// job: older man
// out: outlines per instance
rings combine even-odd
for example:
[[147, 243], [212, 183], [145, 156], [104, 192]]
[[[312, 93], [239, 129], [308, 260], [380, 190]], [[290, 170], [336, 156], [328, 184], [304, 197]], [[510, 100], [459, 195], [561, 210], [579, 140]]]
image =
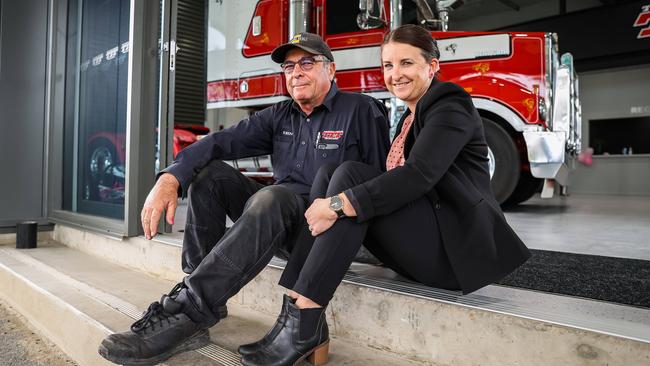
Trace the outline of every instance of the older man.
[[[329, 47], [316, 34], [300, 33], [288, 43], [277, 47], [272, 54], [273, 61], [280, 63], [286, 78], [286, 86], [292, 99], [278, 103], [254, 114], [231, 128], [210, 135], [181, 152], [174, 163], [162, 171], [143, 208], [141, 217], [145, 236], [149, 239], [156, 235], [158, 222], [164, 211], [168, 222], [173, 222], [178, 194], [189, 195], [188, 213], [182, 253], [183, 269], [189, 275], [158, 302], [153, 302], [142, 318], [134, 323], [129, 331], [108, 336], [99, 347], [100, 354], [114, 363], [146, 365], [159, 363], [179, 352], [201, 347], [209, 341], [207, 329], [218, 322], [225, 314], [225, 302], [258, 274], [279, 250], [288, 256], [297, 237], [309, 236], [303, 214], [308, 206], [311, 186], [317, 171], [324, 165], [337, 165], [347, 160], [361, 161], [383, 169], [389, 145], [387, 116], [383, 105], [370, 97], [339, 91], [334, 81], [335, 63]], [[265, 187], [247, 178], [220, 160], [257, 156], [271, 153], [276, 184]], [[298, 277], [301, 269], [299, 265], [287, 269], [283, 276], [285, 285]], [[226, 215], [234, 221], [234, 225], [225, 232]]]

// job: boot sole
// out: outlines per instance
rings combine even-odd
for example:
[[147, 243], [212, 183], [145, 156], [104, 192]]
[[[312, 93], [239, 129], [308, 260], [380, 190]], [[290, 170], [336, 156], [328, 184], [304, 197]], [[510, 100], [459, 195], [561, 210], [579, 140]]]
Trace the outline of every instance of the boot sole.
[[205, 329], [198, 332], [179, 345], [165, 352], [153, 357], [146, 359], [118, 358], [108, 356], [108, 350], [101, 344], [99, 348], [99, 354], [106, 359], [117, 364], [128, 366], [151, 366], [156, 365], [166, 360], [179, 353], [202, 348], [210, 342], [209, 333], [207, 329]]

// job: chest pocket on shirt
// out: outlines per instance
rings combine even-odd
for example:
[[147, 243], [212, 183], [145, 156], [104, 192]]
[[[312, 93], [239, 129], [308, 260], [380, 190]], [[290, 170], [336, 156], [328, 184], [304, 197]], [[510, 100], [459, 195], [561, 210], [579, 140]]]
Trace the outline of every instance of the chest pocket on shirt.
[[318, 160], [330, 162], [342, 162], [351, 158], [349, 157], [346, 160], [346, 157], [350, 153], [345, 151], [350, 148], [350, 146], [346, 146], [345, 141], [341, 139], [342, 140], [321, 140], [319, 144], [316, 145], [315, 152], [316, 158], [318, 162]]
[[293, 136], [287, 135], [281, 135], [279, 134], [274, 136], [274, 143], [291, 143], [293, 140]]

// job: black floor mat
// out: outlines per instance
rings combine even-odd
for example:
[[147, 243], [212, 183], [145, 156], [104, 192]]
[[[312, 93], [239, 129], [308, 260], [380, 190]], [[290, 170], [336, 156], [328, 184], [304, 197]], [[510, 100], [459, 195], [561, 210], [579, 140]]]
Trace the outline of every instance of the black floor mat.
[[557, 252], [540, 250], [530, 250], [533, 254], [529, 260], [514, 272], [498, 283], [502, 285], [581, 297], [643, 307], [650, 308], [650, 261]]

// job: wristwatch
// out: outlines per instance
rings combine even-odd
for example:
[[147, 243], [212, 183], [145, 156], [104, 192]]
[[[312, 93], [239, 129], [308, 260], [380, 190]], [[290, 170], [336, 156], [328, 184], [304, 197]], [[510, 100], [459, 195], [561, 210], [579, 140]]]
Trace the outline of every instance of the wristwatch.
[[337, 195], [330, 197], [330, 202], [329, 207], [336, 213], [338, 218], [341, 218], [346, 216], [343, 210], [344, 204], [342, 199]]

